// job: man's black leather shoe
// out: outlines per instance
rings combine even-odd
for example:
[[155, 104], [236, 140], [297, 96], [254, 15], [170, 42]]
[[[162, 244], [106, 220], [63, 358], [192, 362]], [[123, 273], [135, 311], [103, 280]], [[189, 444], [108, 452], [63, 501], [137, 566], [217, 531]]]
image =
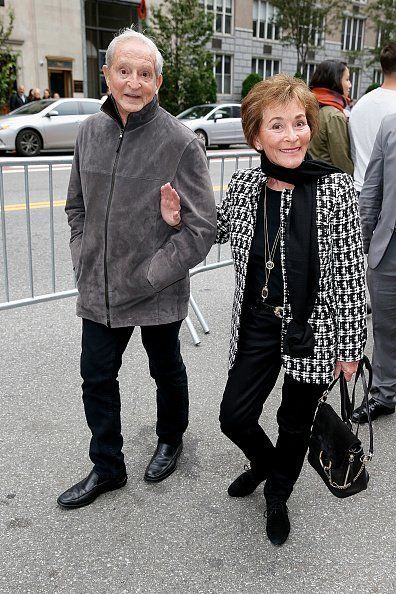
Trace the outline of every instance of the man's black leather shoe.
[[144, 476], [144, 480], [148, 482], [158, 482], [166, 478], [173, 473], [176, 468], [178, 458], [182, 451], [183, 444], [181, 443], [177, 446], [175, 446], [163, 443], [158, 443], [155, 451], [146, 469]]
[[290, 522], [288, 516], [288, 509], [285, 500], [274, 500], [270, 502], [267, 500], [267, 508], [265, 515], [267, 519], [266, 528], [267, 535], [272, 544], [279, 546], [283, 545], [290, 533]]
[[[370, 415], [372, 421], [383, 415], [389, 415], [395, 413], [395, 408], [385, 406], [378, 401], [371, 397], [368, 402]], [[352, 422], [357, 423], [364, 424], [368, 422], [367, 408], [364, 402], [362, 405], [355, 409], [352, 415]]]
[[228, 492], [229, 496], [234, 497], [243, 497], [251, 495], [266, 477], [264, 476], [259, 477], [252, 468], [249, 468], [249, 466], [245, 465], [245, 471], [240, 475], [230, 484], [228, 488]]
[[88, 476], [81, 481], [70, 488], [60, 495], [56, 502], [63, 508], [79, 508], [90, 504], [100, 495], [106, 492], [118, 489], [126, 485], [127, 479], [126, 473], [122, 474], [117, 477], [109, 479], [102, 479], [93, 469]]

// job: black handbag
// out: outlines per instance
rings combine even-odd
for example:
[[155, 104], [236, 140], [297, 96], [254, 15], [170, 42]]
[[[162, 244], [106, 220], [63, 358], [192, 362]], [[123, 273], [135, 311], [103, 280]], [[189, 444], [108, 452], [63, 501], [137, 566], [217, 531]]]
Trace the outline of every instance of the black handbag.
[[[369, 475], [365, 464], [373, 458], [373, 436], [372, 425], [368, 403], [368, 396], [372, 381], [372, 369], [369, 361], [365, 355], [360, 362], [355, 376], [351, 402], [349, 397], [347, 384], [343, 373], [331, 383], [319, 401], [312, 429], [309, 445], [308, 460], [311, 465], [318, 473], [328, 488], [336, 497], [343, 498], [351, 496], [366, 489], [369, 481]], [[358, 436], [359, 423], [354, 433], [352, 426], [351, 416], [355, 406], [355, 397], [356, 387], [360, 377], [364, 394], [363, 398], [368, 412], [368, 422], [370, 439], [369, 450], [366, 456]], [[341, 395], [341, 418], [326, 401], [329, 393], [339, 380]], [[368, 373], [368, 383], [365, 374], [365, 368]]]

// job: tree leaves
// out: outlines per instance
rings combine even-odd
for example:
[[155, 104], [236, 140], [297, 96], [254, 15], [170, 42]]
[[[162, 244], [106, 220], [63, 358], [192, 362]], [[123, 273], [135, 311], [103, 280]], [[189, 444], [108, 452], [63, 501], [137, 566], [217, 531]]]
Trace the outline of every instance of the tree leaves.
[[161, 105], [171, 113], [176, 114], [191, 106], [216, 100], [216, 85], [213, 73], [213, 56], [206, 46], [212, 35], [213, 29], [213, 17], [206, 14], [198, 0], [164, 0], [158, 8], [153, 7], [150, 25], [146, 28], [147, 33], [156, 43], [164, 58], [164, 68], [163, 73], [164, 81], [159, 93]]
[[17, 71], [17, 55], [12, 50], [9, 41], [13, 28], [14, 18], [14, 14], [11, 8], [8, 12], [8, 23], [4, 23], [4, 19], [0, 18], [0, 105], [3, 109], [8, 104], [9, 98], [12, 91], [13, 85], [16, 79]]

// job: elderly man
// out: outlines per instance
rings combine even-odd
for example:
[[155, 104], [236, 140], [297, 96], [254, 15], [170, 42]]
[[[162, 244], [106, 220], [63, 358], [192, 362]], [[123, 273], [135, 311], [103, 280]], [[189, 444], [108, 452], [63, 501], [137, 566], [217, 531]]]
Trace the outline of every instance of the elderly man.
[[[125, 486], [127, 478], [122, 447], [119, 388], [117, 379], [123, 353], [136, 326], [140, 326], [142, 342], [148, 355], [150, 372], [157, 385], [157, 447], [144, 475], [145, 481], [154, 482], [164, 479], [174, 471], [182, 448], [182, 438], [188, 423], [188, 394], [186, 370], [180, 353], [179, 332], [182, 321], [187, 315], [189, 292], [189, 270], [206, 256], [215, 238], [216, 219], [214, 198], [203, 147], [192, 132], [158, 105], [157, 93], [162, 83], [162, 57], [152, 40], [128, 28], [109, 44], [103, 71], [111, 94], [98, 113], [84, 121], [79, 130], [67, 199], [66, 210], [71, 231], [71, 252], [78, 288], [77, 315], [82, 317], [82, 343], [81, 366], [83, 398], [87, 422], [91, 431], [90, 458], [94, 465], [90, 474], [59, 497], [58, 504], [66, 509], [89, 505], [99, 494]], [[183, 228], [169, 226], [161, 216], [161, 199], [166, 202], [174, 189], [180, 194], [183, 217]]]
[[27, 101], [27, 99], [25, 95], [25, 88], [23, 85], [19, 85], [17, 89], [17, 93], [13, 92], [10, 98], [10, 111], [12, 111], [24, 105]]

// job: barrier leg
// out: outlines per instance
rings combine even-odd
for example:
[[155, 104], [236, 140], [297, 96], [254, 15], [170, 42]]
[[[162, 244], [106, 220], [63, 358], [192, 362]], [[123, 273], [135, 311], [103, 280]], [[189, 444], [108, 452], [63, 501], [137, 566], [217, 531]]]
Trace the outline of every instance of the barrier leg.
[[208, 334], [210, 331], [208, 326], [200, 310], [191, 293], [190, 294], [190, 304], [196, 315], [200, 324], [201, 324], [202, 328], [203, 329], [205, 334]]
[[185, 319], [185, 321], [189, 330], [195, 345], [196, 346], [198, 346], [200, 344], [200, 340], [192, 322], [189, 316], [188, 315]]

